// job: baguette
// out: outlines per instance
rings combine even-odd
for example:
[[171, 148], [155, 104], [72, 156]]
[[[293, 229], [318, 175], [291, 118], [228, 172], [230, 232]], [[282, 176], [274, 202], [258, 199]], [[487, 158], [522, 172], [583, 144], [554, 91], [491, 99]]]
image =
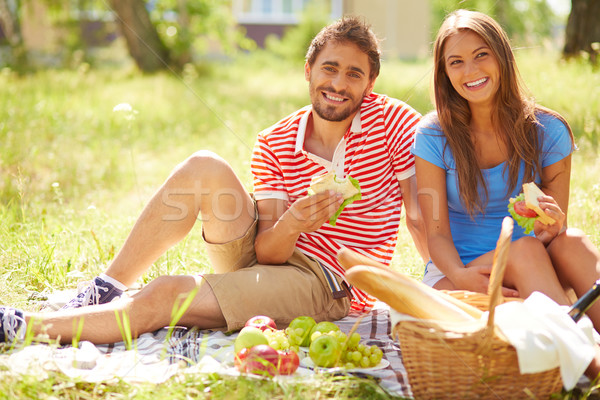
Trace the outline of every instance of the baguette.
[[[347, 271], [345, 277], [350, 283], [374, 296], [387, 304], [396, 311], [421, 319], [460, 322], [472, 321], [476, 318], [442, 297], [439, 292], [409, 277], [395, 272], [391, 270], [387, 270], [376, 267], [363, 265], [357, 265]], [[474, 313], [481, 315], [481, 311], [474, 308]]]
[[551, 225], [555, 223], [554, 219], [546, 214], [540, 207], [537, 198], [545, 195], [538, 187], [534, 182], [531, 182], [523, 184], [523, 191], [527, 208], [534, 210], [538, 215], [538, 220], [546, 225]]
[[[348, 271], [357, 265], [368, 266], [382, 270], [395, 276], [397, 281], [403, 282], [406, 287], [411, 286], [416, 288], [415, 290], [426, 294], [426, 296], [436, 296], [457, 307], [469, 315], [476, 319], [480, 318], [482, 314], [480, 310], [447, 294], [432, 288], [414, 279], [393, 270], [381, 263], [368, 257], [347, 248], [342, 248], [337, 255], [338, 260], [342, 266], [347, 271], [346, 276], [348, 280]], [[392, 306], [389, 302], [371, 292], [365, 288], [364, 290], [383, 301]], [[379, 292], [387, 290], [385, 288], [379, 288]], [[403, 296], [399, 293], [389, 295], [398, 296]], [[409, 312], [404, 312], [393, 307], [397, 311], [409, 314]], [[363, 289], [358, 283], [356, 286]], [[358, 272], [354, 272], [350, 275], [352, 276]]]

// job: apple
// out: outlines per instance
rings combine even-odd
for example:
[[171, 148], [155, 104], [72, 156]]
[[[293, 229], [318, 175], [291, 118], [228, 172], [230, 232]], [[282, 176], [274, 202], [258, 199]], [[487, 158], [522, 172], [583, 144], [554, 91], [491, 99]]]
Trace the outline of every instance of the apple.
[[249, 349], [245, 347], [240, 350], [240, 352], [235, 355], [234, 361], [234, 365], [238, 370], [240, 372], [245, 373], [246, 371], [246, 360], [248, 353]]
[[250, 348], [256, 345], [262, 344], [267, 345], [268, 341], [267, 337], [264, 335], [263, 331], [258, 328], [254, 327], [244, 327], [239, 333], [234, 342], [234, 353], [237, 354], [244, 348]]
[[278, 351], [279, 355], [278, 373], [281, 375], [290, 375], [294, 373], [298, 369], [300, 361], [298, 355], [295, 351], [289, 350], [282, 351]]
[[275, 376], [277, 373], [277, 367], [279, 363], [279, 352], [266, 344], [260, 344], [250, 348], [246, 357], [246, 372], [259, 375], [270, 376]]
[[337, 325], [332, 322], [326, 321], [322, 321], [317, 324], [311, 329], [309, 337], [310, 337], [312, 342], [313, 335], [315, 332], [319, 332], [322, 334], [326, 334], [332, 331], [336, 332], [341, 330], [340, 329]]
[[316, 366], [328, 368], [334, 367], [339, 359], [342, 352], [342, 347], [335, 337], [328, 335], [320, 335], [311, 344], [309, 350], [309, 356]]
[[306, 316], [301, 316], [296, 318], [291, 321], [286, 332], [288, 336], [290, 345], [302, 346], [306, 347], [310, 345], [310, 333], [312, 329], [316, 324], [316, 321], [312, 317]]
[[245, 327], [253, 326], [258, 328], [263, 331], [269, 329], [274, 330], [278, 330], [275, 322], [272, 318], [263, 315], [259, 315], [251, 318], [246, 322]]

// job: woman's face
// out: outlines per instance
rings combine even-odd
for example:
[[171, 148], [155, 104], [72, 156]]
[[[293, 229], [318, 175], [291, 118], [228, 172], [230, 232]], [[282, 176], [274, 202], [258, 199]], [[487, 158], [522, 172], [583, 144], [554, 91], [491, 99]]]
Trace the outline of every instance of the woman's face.
[[448, 38], [444, 48], [444, 61], [447, 76], [458, 94], [468, 101], [471, 107], [476, 106], [487, 106], [492, 105], [500, 84], [500, 65], [491, 50], [480, 36], [469, 30], [458, 33]]

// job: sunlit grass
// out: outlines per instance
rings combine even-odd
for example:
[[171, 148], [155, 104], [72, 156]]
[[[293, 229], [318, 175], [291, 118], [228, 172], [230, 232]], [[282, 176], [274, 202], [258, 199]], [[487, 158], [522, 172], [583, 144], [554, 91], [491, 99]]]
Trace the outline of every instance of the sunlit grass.
[[[0, 273], [0, 302], [32, 310], [37, 304], [27, 299], [34, 292], [51, 292], [72, 287], [104, 270], [125, 239], [141, 209], [176, 164], [198, 149], [212, 149], [228, 160], [249, 190], [252, 186], [249, 161], [256, 134], [309, 101], [302, 65], [293, 65], [273, 58], [248, 56], [227, 64], [210, 65], [176, 76], [170, 72], [147, 77], [123, 70], [42, 71], [22, 78], [5, 69], [0, 75]], [[573, 126], [580, 150], [574, 154], [569, 224], [584, 229], [596, 245], [600, 245], [600, 165], [595, 148], [600, 134], [600, 108], [599, 75], [584, 64], [556, 62], [557, 56], [523, 51], [518, 54], [521, 70], [529, 88], [543, 104], [562, 113]], [[162, 385], [130, 385], [123, 383], [93, 385], [69, 380], [54, 373], [42, 382], [30, 377], [3, 376], [0, 382], [0, 398], [161, 398], [184, 398], [188, 397], [243, 398], [257, 390], [256, 398], [312, 398], [318, 396], [349, 398], [386, 398], [374, 382], [334, 378], [316, 378], [312, 385], [226, 378], [215, 376], [192, 377], [182, 374]], [[430, 63], [426, 61], [406, 63], [385, 61], [375, 90], [404, 100], [423, 113], [430, 111], [429, 88]], [[198, 223], [189, 236], [157, 261], [141, 279], [141, 284], [163, 274], [194, 274], [210, 271]], [[416, 277], [422, 276], [423, 265], [402, 222], [399, 232], [399, 241], [392, 267]], [[128, 102], [137, 112], [132, 120], [112, 111], [115, 105]]]

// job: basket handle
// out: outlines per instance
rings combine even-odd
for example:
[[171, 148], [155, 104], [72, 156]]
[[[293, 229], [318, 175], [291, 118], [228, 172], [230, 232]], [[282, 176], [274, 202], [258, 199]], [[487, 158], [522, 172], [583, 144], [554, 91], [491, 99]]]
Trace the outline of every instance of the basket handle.
[[505, 217], [502, 223], [501, 232], [496, 247], [493, 259], [492, 271], [490, 278], [490, 283], [488, 289], [488, 295], [490, 296], [489, 313], [486, 330], [490, 335], [485, 335], [491, 337], [491, 333], [493, 333], [494, 323], [495, 307], [503, 302], [502, 289], [502, 284], [508, 257], [508, 253], [511, 241], [513, 230], [513, 219], [510, 217]]

